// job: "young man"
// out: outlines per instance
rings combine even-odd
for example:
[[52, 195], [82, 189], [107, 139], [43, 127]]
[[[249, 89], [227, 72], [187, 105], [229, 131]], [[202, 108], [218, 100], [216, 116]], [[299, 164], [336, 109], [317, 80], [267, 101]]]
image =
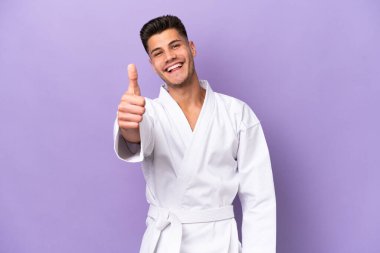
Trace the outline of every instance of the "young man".
[[[118, 108], [118, 115], [114, 130], [115, 150], [119, 158], [129, 162], [143, 162], [142, 170], [146, 181], [146, 192], [147, 200], [150, 205], [147, 221], [147, 227], [140, 250], [141, 253], [275, 253], [276, 245], [276, 209], [275, 196], [270, 159], [264, 135], [259, 121], [247, 104], [232, 97], [214, 92], [207, 81], [199, 80], [194, 65], [196, 51], [194, 43], [188, 39], [184, 25], [177, 17], [168, 15], [153, 19], [143, 26], [140, 33], [142, 42], [154, 69], [164, 82], [160, 90], [159, 97], [153, 100], [141, 96], [137, 80], [137, 72], [134, 65], [128, 65], [129, 88], [122, 98]], [[242, 238], [242, 245], [239, 241], [232, 203], [238, 193], [243, 211]]]

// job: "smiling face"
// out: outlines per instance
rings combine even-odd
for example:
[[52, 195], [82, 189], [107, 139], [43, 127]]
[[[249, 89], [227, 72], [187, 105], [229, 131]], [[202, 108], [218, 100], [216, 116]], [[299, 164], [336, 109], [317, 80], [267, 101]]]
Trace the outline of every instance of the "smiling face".
[[160, 33], [151, 36], [147, 42], [150, 61], [155, 71], [168, 86], [183, 86], [192, 82], [196, 76], [194, 64], [194, 57], [196, 54], [194, 43], [181, 36], [176, 29], [167, 29]]

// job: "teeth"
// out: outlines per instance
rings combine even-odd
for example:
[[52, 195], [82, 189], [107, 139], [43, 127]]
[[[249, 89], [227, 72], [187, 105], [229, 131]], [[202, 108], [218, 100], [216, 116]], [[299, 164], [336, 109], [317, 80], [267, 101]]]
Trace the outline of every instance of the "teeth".
[[174, 69], [178, 67], [181, 67], [183, 65], [179, 63], [177, 64], [176, 64], [168, 68], [167, 71], [170, 72]]

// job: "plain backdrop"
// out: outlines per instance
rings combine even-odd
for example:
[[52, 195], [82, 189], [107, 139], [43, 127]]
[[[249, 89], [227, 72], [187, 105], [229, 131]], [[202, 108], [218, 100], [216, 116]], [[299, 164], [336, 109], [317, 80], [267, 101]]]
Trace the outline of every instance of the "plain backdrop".
[[187, 27], [189, 38], [195, 42], [198, 52], [195, 64], [201, 79], [207, 79], [215, 91], [237, 97], [250, 105], [262, 122], [271, 154], [278, 207], [277, 252], [285, 253], [380, 253], [380, 188], [379, 119], [380, 97], [380, 2], [376, 0], [275, 0], [231, 1], [224, 0], [194, 1], [49, 0], [0, 0], [0, 253], [7, 253], [104, 253], [136, 253], [144, 230], [147, 207], [140, 164], [128, 164], [117, 159], [113, 149], [112, 131], [118, 104], [128, 85], [126, 66], [130, 63], [137, 64], [142, 95], [155, 99], [162, 82], [153, 72], [139, 38], [139, 31], [142, 25], [152, 18], [166, 14], [178, 15]]

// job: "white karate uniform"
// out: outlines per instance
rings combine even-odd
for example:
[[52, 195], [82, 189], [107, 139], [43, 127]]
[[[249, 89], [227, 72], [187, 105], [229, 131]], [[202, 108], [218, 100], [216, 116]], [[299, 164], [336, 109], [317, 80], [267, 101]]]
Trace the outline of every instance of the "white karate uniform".
[[[164, 84], [161, 88], [159, 97], [153, 100], [146, 98], [146, 111], [140, 124], [141, 144], [126, 143], [120, 133], [118, 124], [116, 119], [114, 129], [115, 151], [119, 158], [128, 162], [142, 162], [142, 168], [146, 183], [146, 195], [150, 208], [147, 220], [147, 227], [139, 253], [276, 253], [276, 209], [275, 194], [269, 152], [260, 122], [248, 105], [237, 99], [213, 91], [207, 81], [200, 81], [201, 86], [206, 89], [205, 99], [193, 132], [180, 107], [167, 91]], [[242, 235], [242, 245], [239, 241], [236, 224], [231, 204], [238, 193], [243, 210]]]

